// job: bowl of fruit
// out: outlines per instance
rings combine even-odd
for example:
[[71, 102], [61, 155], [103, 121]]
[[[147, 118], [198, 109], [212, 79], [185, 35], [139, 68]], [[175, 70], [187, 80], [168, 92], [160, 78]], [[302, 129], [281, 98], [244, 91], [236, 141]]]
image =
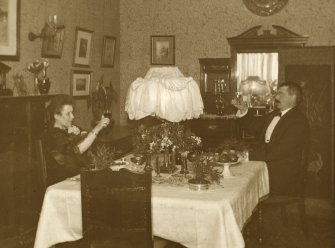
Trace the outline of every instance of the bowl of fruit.
[[217, 164], [222, 165], [229, 164], [227, 165], [232, 165], [236, 164], [240, 162], [240, 159], [238, 155], [237, 154], [236, 150], [223, 150], [219, 155], [218, 159]]
[[235, 150], [223, 150], [220, 154], [216, 163], [221, 166], [223, 166], [223, 169], [222, 174], [224, 178], [234, 177], [230, 170], [230, 166], [237, 164], [240, 162], [240, 159]]

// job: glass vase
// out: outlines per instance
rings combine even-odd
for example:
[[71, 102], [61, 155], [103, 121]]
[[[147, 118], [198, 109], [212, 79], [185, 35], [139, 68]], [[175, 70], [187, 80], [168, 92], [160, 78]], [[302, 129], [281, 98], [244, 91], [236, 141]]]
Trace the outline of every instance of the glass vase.
[[50, 81], [48, 77], [40, 77], [42, 78], [37, 78], [37, 84], [38, 90], [40, 94], [48, 94], [50, 87]]

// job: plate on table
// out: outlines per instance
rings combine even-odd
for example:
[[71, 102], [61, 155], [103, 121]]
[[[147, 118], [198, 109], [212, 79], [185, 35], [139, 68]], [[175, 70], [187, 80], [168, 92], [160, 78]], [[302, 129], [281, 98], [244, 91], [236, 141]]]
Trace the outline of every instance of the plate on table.
[[110, 165], [110, 169], [114, 171], [118, 171], [123, 168], [126, 168], [129, 164], [129, 162], [122, 160], [115, 160], [111, 166]]
[[118, 166], [116, 165], [121, 166], [125, 166], [129, 165], [129, 162], [124, 160], [115, 160], [114, 162], [113, 160], [112, 166]]

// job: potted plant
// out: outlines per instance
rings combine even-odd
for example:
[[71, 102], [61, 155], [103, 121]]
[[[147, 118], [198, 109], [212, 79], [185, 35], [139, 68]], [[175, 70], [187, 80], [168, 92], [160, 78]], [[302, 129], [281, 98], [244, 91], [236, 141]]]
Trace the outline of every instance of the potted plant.
[[211, 183], [215, 183], [219, 184], [220, 183], [220, 179], [222, 176], [221, 174], [218, 170], [214, 168], [216, 164], [212, 163], [213, 157], [203, 152], [190, 152], [187, 156], [188, 160], [194, 164], [194, 167], [195, 177], [189, 180], [188, 183], [191, 190], [204, 190], [208, 189]]

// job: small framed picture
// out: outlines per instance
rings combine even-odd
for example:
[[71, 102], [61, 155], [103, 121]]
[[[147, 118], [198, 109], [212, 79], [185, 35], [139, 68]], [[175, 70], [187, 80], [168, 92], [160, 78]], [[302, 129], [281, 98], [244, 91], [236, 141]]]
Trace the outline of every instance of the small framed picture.
[[102, 67], [113, 67], [114, 65], [115, 50], [116, 42], [116, 38], [112, 36], [104, 36], [103, 39], [102, 58], [102, 62], [101, 60]]
[[64, 28], [57, 28], [56, 31], [55, 35], [47, 36], [43, 37], [42, 50], [42, 57], [51, 58], [61, 58], [63, 46], [64, 38]]
[[90, 92], [91, 76], [92, 71], [86, 71], [74, 70], [72, 73], [71, 93], [72, 96], [89, 96]]
[[154, 65], [174, 65], [175, 63], [175, 37], [171, 35], [166, 35], [168, 36], [151, 36], [151, 64]]
[[80, 66], [89, 67], [90, 65], [91, 58], [92, 42], [93, 31], [88, 30], [77, 27], [76, 30], [75, 47], [74, 62], [74, 66]]

